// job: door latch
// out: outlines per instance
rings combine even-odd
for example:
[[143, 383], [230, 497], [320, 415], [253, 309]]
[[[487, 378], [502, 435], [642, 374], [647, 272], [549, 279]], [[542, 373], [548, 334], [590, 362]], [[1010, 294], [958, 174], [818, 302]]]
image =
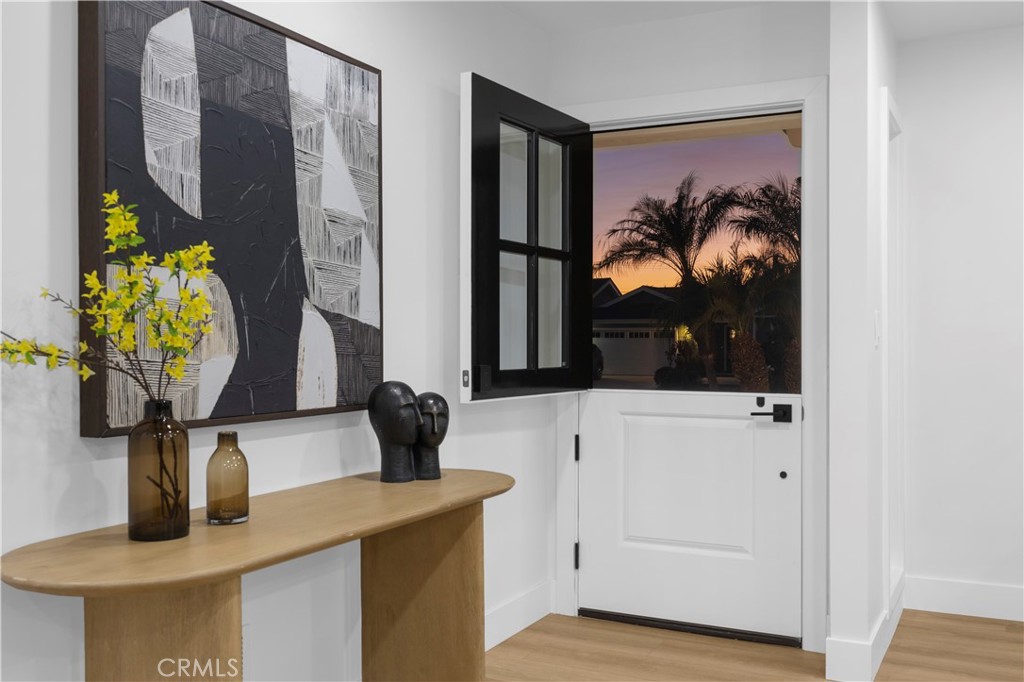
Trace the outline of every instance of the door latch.
[[792, 423], [792, 405], [788, 404], [773, 404], [771, 412], [751, 412], [750, 416], [771, 416], [774, 422]]

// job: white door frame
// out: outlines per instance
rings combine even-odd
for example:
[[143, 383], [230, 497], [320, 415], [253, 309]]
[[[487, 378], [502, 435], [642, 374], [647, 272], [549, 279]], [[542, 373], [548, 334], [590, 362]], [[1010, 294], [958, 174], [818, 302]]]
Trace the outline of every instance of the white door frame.
[[[591, 124], [593, 131], [649, 126], [799, 110], [803, 111], [801, 171], [802, 179], [802, 395], [805, 413], [802, 429], [802, 634], [804, 650], [824, 652], [827, 632], [827, 586], [828, 380], [828, 198], [827, 77], [818, 77], [581, 105], [555, 105], [558, 109]], [[559, 397], [555, 574], [554, 611], [575, 616], [578, 604], [572, 547], [577, 538], [578, 474], [574, 459], [574, 437], [579, 424], [577, 395]]]
[[882, 132], [879, 138], [879, 235], [882, 285], [881, 294], [880, 339], [883, 352], [881, 357], [882, 445], [882, 518], [883, 618], [902, 611], [902, 600], [905, 587], [906, 491], [906, 454], [908, 450], [906, 422], [907, 389], [905, 373], [909, 358], [905, 331], [900, 325], [906, 318], [906, 242], [904, 166], [905, 150], [902, 137], [904, 125], [890, 88], [881, 87], [879, 99], [878, 123]]

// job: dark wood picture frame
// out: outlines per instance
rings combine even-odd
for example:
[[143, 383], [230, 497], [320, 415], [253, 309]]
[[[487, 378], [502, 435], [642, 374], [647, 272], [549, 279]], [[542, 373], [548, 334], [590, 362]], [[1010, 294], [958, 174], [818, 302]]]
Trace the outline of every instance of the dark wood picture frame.
[[[79, 263], [81, 272], [97, 271], [103, 281], [106, 267], [103, 215], [100, 211], [102, 193], [116, 188], [108, 185], [108, 114], [111, 103], [108, 99], [106, 43], [106, 13], [120, 3], [79, 0], [78, 4], [79, 74]], [[199, 419], [182, 419], [190, 427], [218, 426], [361, 410], [366, 408], [366, 398], [374, 385], [382, 380], [383, 364], [383, 280], [382, 215], [381, 74], [380, 70], [288, 29], [224, 2], [205, 0], [189, 0], [182, 2], [153, 3], [169, 7], [189, 7], [208, 6], [308, 47], [375, 76], [376, 120], [375, 125], [376, 207], [376, 259], [379, 303], [377, 324], [360, 338], [377, 349], [376, 354], [358, 355], [359, 361], [369, 357], [369, 367], [362, 383], [368, 383], [360, 402], [307, 409], [263, 411]], [[128, 434], [131, 425], [110, 425], [107, 412], [108, 372], [97, 366], [96, 376], [81, 384], [80, 432], [83, 437], [106, 437]], [[86, 321], [80, 321], [80, 338], [96, 349], [106, 349]], [[151, 246], [150, 251], [159, 259], [164, 250]], [[126, 196], [131, 203], [143, 203]], [[218, 264], [224, 268], [232, 262]]]

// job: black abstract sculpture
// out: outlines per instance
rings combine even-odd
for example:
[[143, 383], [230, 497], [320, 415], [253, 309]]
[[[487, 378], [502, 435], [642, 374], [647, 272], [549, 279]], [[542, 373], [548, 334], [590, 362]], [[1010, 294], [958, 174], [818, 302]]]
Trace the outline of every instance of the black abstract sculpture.
[[413, 465], [415, 478], [419, 480], [432, 480], [441, 478], [438, 449], [448, 430], [450, 412], [447, 402], [440, 394], [426, 391], [418, 396], [418, 405], [423, 422], [419, 429], [418, 439], [413, 448]]
[[405, 383], [397, 381], [386, 381], [374, 388], [368, 399], [368, 412], [371, 424], [378, 439], [381, 452], [381, 481], [391, 483], [407, 482], [418, 479], [427, 480], [439, 479], [441, 475], [438, 453], [438, 447], [446, 435], [449, 422], [449, 407], [444, 398], [436, 393], [424, 393], [419, 396]]
[[368, 399], [368, 411], [371, 424], [377, 436], [381, 451], [381, 481], [392, 483], [412, 481], [415, 477], [412, 462], [412, 446], [418, 438], [419, 428], [423, 422], [418, 406], [415, 392], [405, 383], [396, 381], [388, 381], [380, 384], [372, 390]]

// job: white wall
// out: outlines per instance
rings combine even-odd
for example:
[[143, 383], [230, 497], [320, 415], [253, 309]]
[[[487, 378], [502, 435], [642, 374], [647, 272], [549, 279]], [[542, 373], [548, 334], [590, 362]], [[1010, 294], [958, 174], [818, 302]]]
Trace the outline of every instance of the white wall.
[[[462, 407], [457, 399], [459, 72], [478, 70], [536, 97], [545, 97], [546, 44], [540, 32], [498, 6], [471, 5], [289, 3], [244, 3], [247, 9], [383, 69], [383, 175], [385, 376], [450, 396], [452, 427], [442, 450], [443, 466], [502, 470], [518, 479], [514, 490], [485, 504], [487, 641], [491, 645], [548, 612], [552, 600], [554, 491], [555, 398]], [[74, 321], [37, 297], [41, 285], [73, 294], [77, 288], [77, 215], [76, 6], [70, 3], [2, 4], [3, 95], [2, 328], [7, 331], [71, 343]], [[71, 374], [5, 366], [2, 371], [2, 459], [3, 551], [51, 537], [125, 521], [125, 438], [95, 440], [78, 438], [78, 387]], [[349, 545], [244, 577], [245, 671], [247, 679], [353, 679], [359, 676], [358, 546]], [[239, 426], [241, 446], [249, 457], [253, 495], [378, 468], [377, 446], [364, 412]], [[74, 679], [83, 677], [81, 600], [20, 592], [2, 586], [3, 679]], [[192, 504], [203, 505], [205, 463], [215, 446], [215, 429], [192, 430]]]
[[830, 632], [826, 647], [826, 677], [835, 680], [873, 679], [889, 644], [902, 608], [901, 601], [889, 602], [888, 504], [883, 481], [889, 463], [883, 460], [882, 435], [883, 376], [882, 339], [875, 340], [883, 306], [883, 232], [885, 170], [882, 149], [887, 143], [881, 115], [883, 87], [893, 87], [895, 44], [878, 4], [844, 3], [832, 4], [830, 18], [829, 329], [829, 574]]
[[1022, 472], [1022, 289], [1022, 122], [1024, 115], [1022, 30], [1019, 26], [903, 43], [898, 48], [897, 81], [900, 108], [906, 129], [910, 273], [908, 335], [913, 350], [909, 360], [909, 503], [907, 607], [1019, 620], [1024, 619]]
[[652, 22], [559, 33], [552, 47], [549, 90], [555, 104], [569, 105], [670, 94], [807, 77], [826, 74], [828, 57], [827, 4], [823, 2], [768, 2], [731, 8], [727, 2], [717, 11]]

